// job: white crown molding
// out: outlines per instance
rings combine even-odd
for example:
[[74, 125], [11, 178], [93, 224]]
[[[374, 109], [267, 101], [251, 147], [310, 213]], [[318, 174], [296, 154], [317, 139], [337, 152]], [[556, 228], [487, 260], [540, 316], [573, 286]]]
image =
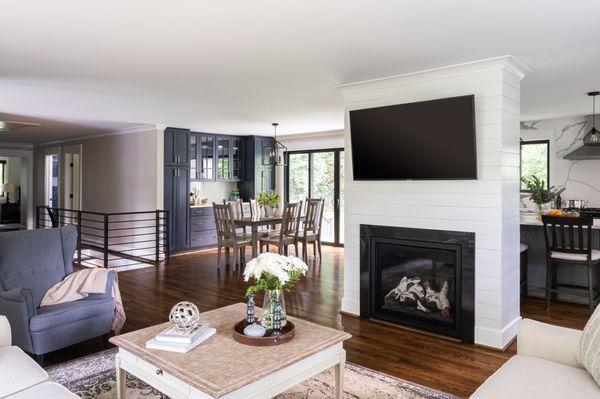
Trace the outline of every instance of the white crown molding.
[[48, 142], [43, 143], [35, 145], [35, 147], [43, 147], [53, 145], [76, 142], [77, 141], [83, 141], [91, 139], [113, 136], [131, 134], [145, 132], [151, 133], [155, 133], [157, 128], [155, 124], [146, 124], [144, 125], [138, 125], [121, 129], [115, 131], [109, 132], [93, 135], [81, 136], [67, 139]]
[[385, 77], [361, 81], [342, 84], [337, 86], [344, 96], [374, 89], [379, 89], [392, 86], [400, 86], [421, 81], [425, 81], [434, 80], [456, 76], [467, 75], [486, 71], [499, 70], [506, 70], [519, 79], [524, 78], [531, 69], [511, 55], [502, 56], [436, 68]]
[[1, 142], [0, 140], [0, 149], [4, 148], [5, 149], [19, 149], [32, 150], [34, 146], [30, 143], [21, 143], [5, 142]]
[[344, 137], [344, 128], [339, 130], [333, 130], [313, 132], [300, 133], [288, 134], [277, 136], [282, 142], [289, 141], [298, 140], [302, 140], [316, 138], [333, 138]]

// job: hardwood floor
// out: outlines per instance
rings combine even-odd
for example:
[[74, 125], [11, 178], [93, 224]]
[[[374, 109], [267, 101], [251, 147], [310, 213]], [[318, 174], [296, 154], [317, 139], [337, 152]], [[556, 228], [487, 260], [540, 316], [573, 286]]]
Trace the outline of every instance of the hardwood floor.
[[[340, 314], [343, 273], [343, 248], [323, 247], [323, 263], [311, 261], [308, 275], [286, 295], [286, 306], [289, 314], [349, 332], [354, 337], [345, 343], [348, 361], [410, 381], [462, 397], [467, 397], [489, 376], [516, 352], [516, 343], [511, 344], [505, 352], [498, 351], [474, 345], [464, 344], [368, 320]], [[166, 321], [171, 307], [180, 300], [189, 300], [197, 304], [201, 311], [205, 311], [234, 303], [243, 301], [246, 285], [242, 282], [241, 271], [228, 268], [216, 269], [216, 251], [205, 252], [174, 256], [169, 266], [123, 272], [119, 273], [120, 286], [127, 317], [124, 332], [130, 331]], [[564, 303], [553, 304], [550, 313], [546, 313], [544, 301], [536, 298], [525, 298], [522, 302], [522, 316], [550, 323], [573, 328], [582, 329], [588, 317], [587, 306]], [[47, 365], [79, 357], [102, 349], [101, 339], [96, 339], [50, 354], [46, 357]], [[260, 297], [256, 303], [263, 303]]]

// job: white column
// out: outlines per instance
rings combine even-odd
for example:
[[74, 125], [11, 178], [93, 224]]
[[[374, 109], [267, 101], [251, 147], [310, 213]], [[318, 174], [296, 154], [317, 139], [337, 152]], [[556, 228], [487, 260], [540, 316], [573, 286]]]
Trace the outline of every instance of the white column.
[[[359, 315], [359, 224], [374, 224], [418, 228], [475, 232], [476, 236], [475, 299], [475, 341], [480, 344], [503, 349], [515, 336], [520, 318], [519, 299], [519, 156], [520, 84], [528, 69], [512, 57], [507, 56], [340, 86], [345, 99], [346, 117], [345, 148], [346, 154], [352, 154], [347, 113], [352, 110], [473, 94], [475, 98], [478, 181], [431, 181], [353, 182], [351, 156], [346, 156], [346, 208], [344, 290], [342, 311]], [[449, 207], [445, 199], [450, 197], [459, 202]], [[434, 218], [428, 208], [434, 206], [436, 210]], [[415, 204], [403, 200], [405, 193]], [[369, 215], [365, 209], [377, 209]], [[406, 218], [409, 209], [411, 216]]]

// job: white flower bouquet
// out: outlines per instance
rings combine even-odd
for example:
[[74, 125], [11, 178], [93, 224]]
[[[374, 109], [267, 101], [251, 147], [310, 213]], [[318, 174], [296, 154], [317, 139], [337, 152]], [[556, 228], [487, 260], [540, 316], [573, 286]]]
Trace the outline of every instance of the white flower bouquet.
[[308, 267], [301, 259], [293, 256], [285, 256], [273, 253], [266, 252], [251, 260], [247, 264], [244, 270], [244, 279], [247, 283], [252, 279], [256, 282], [247, 289], [247, 295], [254, 294], [258, 292], [263, 291], [287, 289], [294, 285], [300, 278], [306, 274]]

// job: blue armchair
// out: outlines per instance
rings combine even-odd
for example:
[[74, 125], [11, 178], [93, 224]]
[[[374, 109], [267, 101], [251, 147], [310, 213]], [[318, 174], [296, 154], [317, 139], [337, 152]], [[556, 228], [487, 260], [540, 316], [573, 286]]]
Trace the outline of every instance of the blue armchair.
[[73, 256], [76, 248], [77, 232], [73, 225], [61, 228], [10, 232], [0, 234], [0, 315], [5, 315], [11, 324], [13, 332], [13, 344], [34, 355], [42, 362], [44, 354], [102, 335], [106, 344], [115, 310], [115, 302], [111, 295], [112, 287], [117, 272], [110, 272], [105, 294], [93, 294], [81, 300], [40, 308], [41, 301], [47, 290], [66, 276], [73, 272]]

